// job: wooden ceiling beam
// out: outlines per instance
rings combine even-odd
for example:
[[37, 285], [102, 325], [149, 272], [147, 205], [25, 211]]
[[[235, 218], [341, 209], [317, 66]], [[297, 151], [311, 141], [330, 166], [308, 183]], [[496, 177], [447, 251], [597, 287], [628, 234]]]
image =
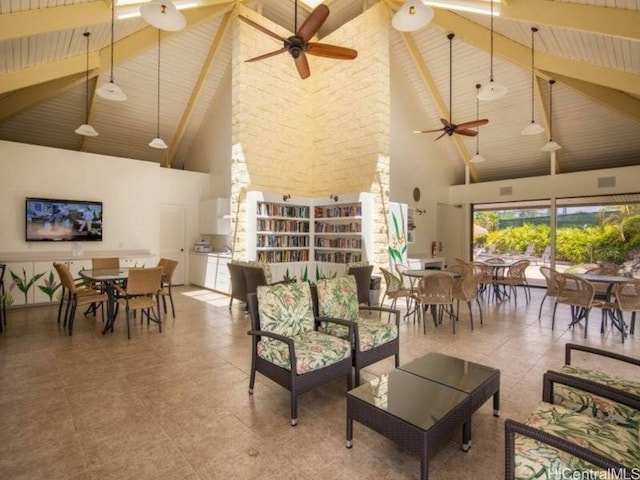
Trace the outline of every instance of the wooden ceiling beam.
[[[440, 94], [436, 84], [426, 64], [412, 35], [405, 33], [400, 33], [403, 39], [406, 47], [422, 79], [423, 83], [430, 93], [436, 104], [439, 113], [442, 118], [451, 118], [445, 102]], [[465, 144], [458, 135], [452, 135], [451, 138], [464, 164], [469, 170], [472, 181], [477, 182], [478, 177], [476, 168], [470, 161], [471, 155]]]
[[[640, 96], [640, 74], [611, 69], [607, 67], [552, 55], [536, 50], [536, 67], [540, 70], [577, 79]], [[445, 32], [455, 32], [456, 36], [473, 46], [487, 52], [490, 52], [490, 37], [489, 30], [463, 17], [445, 10], [435, 9], [433, 24]], [[530, 69], [531, 53], [530, 48], [494, 32], [494, 54], [522, 68]], [[499, 82], [499, 71], [496, 76]]]
[[[102, 2], [98, 1], [85, 3], [7, 13], [0, 15], [0, 41], [77, 28], [79, 25], [86, 26], [109, 23], [111, 18], [110, 1]], [[182, 11], [186, 17], [189, 11], [221, 6], [234, 6], [239, 0], [201, 0], [196, 8]]]
[[209, 72], [220, 50], [222, 44], [226, 36], [231, 21], [235, 16], [237, 9], [232, 12], [228, 12], [223, 19], [209, 50], [193, 89], [186, 107], [171, 141], [166, 160], [166, 167], [171, 167], [179, 146], [181, 142], [203, 88]]
[[[51, 81], [20, 90], [12, 94], [0, 99], [0, 123], [28, 108], [35, 106], [85, 82], [86, 77], [85, 72], [73, 74], [63, 78], [59, 78]], [[94, 69], [89, 72], [89, 77], [93, 78], [99, 75], [99, 69]]]

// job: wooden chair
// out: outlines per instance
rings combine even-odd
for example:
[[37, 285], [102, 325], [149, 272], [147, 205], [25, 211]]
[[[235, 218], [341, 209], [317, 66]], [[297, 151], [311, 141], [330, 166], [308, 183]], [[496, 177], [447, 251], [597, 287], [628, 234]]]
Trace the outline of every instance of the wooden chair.
[[[390, 356], [395, 356], [395, 367], [399, 368], [399, 331], [400, 311], [382, 307], [360, 306], [357, 295], [358, 288], [356, 278], [352, 275], [336, 278], [319, 280], [315, 288], [311, 289], [313, 299], [315, 316], [320, 320], [324, 318], [335, 318], [353, 321], [353, 334], [354, 338], [352, 356], [355, 369], [355, 386], [360, 385], [360, 370], [365, 367]], [[394, 324], [382, 323], [373, 319], [360, 317], [360, 310], [376, 310], [396, 315]], [[350, 329], [340, 324], [328, 323], [322, 327], [324, 332], [349, 340]]]
[[157, 266], [162, 268], [162, 279], [160, 292], [163, 304], [163, 308], [165, 315], [167, 312], [166, 297], [169, 297], [173, 318], [175, 318], [175, 309], [172, 294], [172, 278], [179, 261], [175, 260], [162, 258], [159, 261]]
[[365, 304], [370, 305], [370, 297], [369, 292], [370, 290], [371, 276], [373, 269], [373, 265], [368, 265], [366, 266], [353, 266], [348, 268], [347, 275], [352, 275], [355, 279], [357, 287], [357, 299], [359, 304]]
[[325, 318], [324, 322], [338, 323], [347, 327], [351, 331], [347, 340], [318, 331], [320, 323], [314, 316], [311, 290], [308, 283], [291, 283], [257, 287], [257, 293], [250, 293], [247, 297], [251, 322], [251, 329], [248, 333], [252, 338], [250, 383], [249, 394], [253, 394], [255, 383], [256, 372], [259, 372], [290, 391], [291, 407], [291, 426], [297, 425], [297, 402], [300, 395], [343, 376], [347, 376], [347, 390], [352, 388], [352, 358], [353, 330], [352, 323], [345, 320]]
[[163, 269], [159, 267], [151, 268], [133, 268], [129, 269], [126, 287], [126, 290], [117, 285], [114, 285], [119, 294], [120, 298], [117, 302], [125, 305], [128, 338], [130, 339], [130, 311], [141, 310], [141, 324], [145, 315], [147, 318], [147, 324], [152, 321], [158, 324], [160, 334], [162, 330], [162, 322], [160, 308], [160, 295]]
[[546, 284], [546, 290], [541, 302], [539, 309], [538, 319], [542, 318], [541, 317], [541, 312], [543, 304], [547, 297], [553, 297], [555, 298], [558, 294], [558, 290], [559, 290], [557, 281], [555, 277], [557, 273], [554, 269], [542, 265], [539, 269], [545, 280]]
[[72, 335], [75, 316], [77, 306], [89, 305], [94, 307], [90, 309], [94, 314], [98, 306], [101, 308], [102, 318], [104, 323], [104, 303], [108, 301], [108, 296], [95, 290], [76, 283], [66, 265], [61, 263], [53, 263], [61, 282], [62, 288], [62, 293], [61, 300], [58, 311], [58, 323], [60, 323], [60, 318], [63, 304], [66, 300], [67, 305], [65, 311], [63, 327], [68, 327], [69, 335]]
[[426, 276], [420, 279], [416, 292], [417, 305], [416, 309], [422, 318], [424, 331], [426, 335], [426, 323], [424, 316], [426, 306], [430, 306], [432, 310], [434, 325], [438, 326], [442, 321], [445, 306], [448, 306], [452, 317], [453, 333], [455, 334], [455, 320], [453, 317], [453, 297], [452, 293], [454, 276], [450, 274], [443, 272]]

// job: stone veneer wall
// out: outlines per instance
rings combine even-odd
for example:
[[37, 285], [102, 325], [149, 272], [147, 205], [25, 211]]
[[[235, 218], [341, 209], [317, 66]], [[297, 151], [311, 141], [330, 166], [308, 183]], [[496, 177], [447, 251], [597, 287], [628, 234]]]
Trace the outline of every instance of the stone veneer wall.
[[[352, 61], [342, 61], [308, 56], [312, 76], [304, 81], [299, 78], [292, 58], [286, 53], [258, 62], [248, 63], [244, 60], [281, 48], [278, 42], [238, 20], [234, 29], [232, 64], [232, 174], [231, 201], [234, 258], [246, 258], [246, 215], [244, 193], [249, 190], [288, 194], [309, 197], [360, 192], [373, 192], [376, 198], [376, 211], [374, 247], [374, 263], [387, 264], [386, 243], [386, 222], [382, 206], [388, 200], [389, 184], [390, 80], [388, 25], [391, 19], [386, 5], [378, 4], [320, 41], [358, 49], [358, 58]], [[240, 6], [240, 13], [286, 38], [290, 33], [250, 10]]]

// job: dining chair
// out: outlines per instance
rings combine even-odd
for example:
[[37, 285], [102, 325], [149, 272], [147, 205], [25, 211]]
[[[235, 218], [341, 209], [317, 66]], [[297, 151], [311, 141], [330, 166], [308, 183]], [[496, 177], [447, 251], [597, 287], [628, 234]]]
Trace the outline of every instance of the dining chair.
[[70, 337], [73, 332], [74, 320], [77, 306], [87, 305], [91, 306], [90, 310], [95, 314], [98, 307], [100, 307], [103, 321], [104, 323], [104, 305], [108, 300], [108, 296], [104, 293], [102, 293], [78, 283], [74, 280], [68, 267], [62, 263], [53, 263], [61, 282], [62, 290], [61, 300], [58, 311], [58, 324], [60, 321], [62, 308], [64, 301], [67, 304], [64, 317], [63, 326], [68, 328]]
[[162, 277], [160, 294], [162, 299], [164, 313], [167, 313], [166, 297], [169, 297], [173, 318], [175, 318], [175, 309], [172, 294], [172, 278], [178, 264], [178, 261], [170, 259], [161, 258], [158, 263], [158, 267], [162, 268]]
[[555, 277], [558, 284], [558, 293], [555, 300], [552, 318], [552, 330], [554, 329], [556, 312], [558, 304], [570, 305], [572, 320], [569, 326], [572, 327], [584, 319], [585, 323], [585, 339], [587, 335], [589, 314], [594, 305], [595, 288], [590, 282], [575, 275], [562, 273], [556, 273]]
[[539, 269], [545, 280], [546, 285], [546, 289], [544, 295], [540, 304], [539, 311], [538, 320], [541, 316], [542, 307], [547, 297], [556, 297], [558, 293], [558, 284], [556, 278], [556, 270], [542, 265]]
[[426, 335], [426, 322], [424, 317], [426, 306], [431, 306], [434, 324], [436, 326], [442, 323], [443, 314], [446, 306], [450, 307], [448, 311], [452, 319], [453, 333], [455, 334], [455, 319], [453, 315], [453, 297], [452, 293], [454, 276], [445, 272], [439, 273], [439, 272], [421, 278], [417, 287], [416, 297], [417, 301], [416, 310], [420, 316], [423, 323], [424, 332]]
[[116, 284], [114, 286], [120, 297], [118, 303], [124, 304], [126, 314], [128, 339], [130, 339], [130, 311], [141, 310], [141, 324], [145, 315], [147, 318], [147, 324], [152, 321], [158, 324], [160, 334], [162, 331], [162, 322], [160, 308], [160, 299], [163, 267], [153, 267], [151, 268], [129, 268], [126, 289]]
[[[614, 267], [610, 266], [598, 266], [586, 270], [584, 273], [594, 275], [611, 275], [615, 276], [618, 275], [618, 269]], [[594, 282], [595, 294], [595, 298], [602, 300], [607, 300], [609, 292], [609, 284], [601, 282]]]
[[479, 301], [479, 288], [480, 275], [472, 274], [470, 268], [465, 265], [451, 265], [444, 270], [460, 275], [453, 278], [452, 293], [452, 299], [456, 301], [456, 318], [459, 318], [459, 307], [460, 301], [464, 301], [467, 305], [469, 310], [471, 329], [473, 330], [474, 326], [472, 304], [475, 301], [478, 307], [480, 316], [480, 324], [483, 325], [483, 318], [481, 305]]
[[505, 274], [496, 280], [497, 286], [504, 286], [505, 292], [508, 287], [509, 293], [505, 295], [510, 299], [513, 294], [514, 302], [517, 303], [517, 287], [521, 287], [524, 291], [526, 303], [529, 303], [530, 299], [530, 288], [526, 276], [526, 270], [530, 264], [529, 260], [524, 259], [515, 262], [507, 269]]
[[[382, 298], [381, 305], [382, 306], [386, 297], [392, 300], [390, 308], [395, 310], [398, 299], [403, 298], [405, 299], [407, 311], [410, 308], [411, 301], [415, 300], [415, 296], [411, 290], [403, 287], [401, 278], [397, 277], [390, 271], [381, 267], [380, 270], [382, 272], [385, 282], [385, 291]], [[389, 320], [392, 318], [389, 314]]]
[[397, 273], [401, 280], [403, 288], [413, 291], [414, 287], [414, 278], [410, 278], [403, 273], [410, 269], [409, 265], [401, 264], [395, 264], [394, 267]]
[[95, 257], [91, 259], [92, 261], [92, 269], [118, 269], [120, 266], [119, 262], [119, 258], [107, 258]]
[[623, 312], [631, 312], [630, 334], [633, 335], [635, 330], [636, 314], [640, 309], [640, 279], [630, 279], [627, 282], [616, 285], [613, 289], [613, 293], [615, 297], [615, 302], [624, 326]]

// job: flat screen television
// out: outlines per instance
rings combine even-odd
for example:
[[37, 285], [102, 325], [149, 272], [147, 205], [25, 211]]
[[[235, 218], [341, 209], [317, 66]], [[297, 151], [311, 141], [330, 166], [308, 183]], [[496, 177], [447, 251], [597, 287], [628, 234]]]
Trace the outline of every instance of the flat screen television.
[[36, 198], [26, 198], [25, 232], [27, 241], [102, 241], [103, 229], [103, 203], [98, 201], [85, 201]]

